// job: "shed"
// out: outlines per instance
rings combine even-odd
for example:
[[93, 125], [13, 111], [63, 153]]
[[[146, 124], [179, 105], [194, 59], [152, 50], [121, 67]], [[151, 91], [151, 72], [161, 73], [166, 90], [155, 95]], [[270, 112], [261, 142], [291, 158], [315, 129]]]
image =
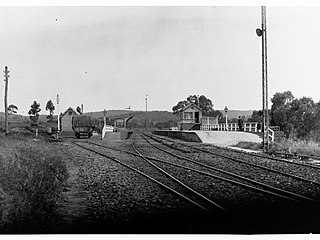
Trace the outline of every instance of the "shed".
[[61, 132], [73, 131], [72, 126], [72, 117], [76, 115], [80, 115], [71, 107], [70, 106], [67, 110], [60, 115], [60, 126]]

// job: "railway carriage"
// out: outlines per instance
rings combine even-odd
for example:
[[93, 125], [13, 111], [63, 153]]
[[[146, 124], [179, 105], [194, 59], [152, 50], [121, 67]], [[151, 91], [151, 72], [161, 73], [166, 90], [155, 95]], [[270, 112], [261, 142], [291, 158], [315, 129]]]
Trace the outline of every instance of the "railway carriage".
[[79, 138], [84, 136], [89, 138], [92, 136], [93, 128], [92, 122], [90, 116], [78, 115], [72, 117], [72, 128], [74, 132], [76, 137]]

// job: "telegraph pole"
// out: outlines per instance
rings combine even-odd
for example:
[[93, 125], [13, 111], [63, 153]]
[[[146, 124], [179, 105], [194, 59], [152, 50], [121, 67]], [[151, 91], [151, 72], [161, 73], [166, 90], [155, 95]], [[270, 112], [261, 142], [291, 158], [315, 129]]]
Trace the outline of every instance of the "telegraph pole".
[[263, 133], [263, 150], [264, 152], [269, 151], [269, 130], [268, 97], [268, 89], [267, 68], [267, 40], [266, 19], [266, 7], [262, 5], [261, 10], [261, 29], [257, 29], [256, 31], [257, 35], [262, 37], [262, 101], [263, 121], [263, 125], [262, 129]]
[[57, 94], [57, 99], [56, 97], [57, 102], [57, 106], [58, 114], [57, 113], [58, 117], [58, 121], [57, 134], [57, 140], [59, 138], [60, 126], [60, 122], [59, 107], [59, 103], [60, 99], [59, 98], [59, 94]]
[[268, 82], [267, 65], [267, 34], [266, 17], [266, 8], [264, 5], [263, 9], [264, 13], [264, 18], [263, 22], [264, 26], [264, 30], [265, 52], [265, 95], [266, 113], [266, 125], [267, 131], [266, 136], [267, 144], [266, 149], [268, 153], [269, 151], [269, 146], [270, 142], [269, 135], [269, 121], [268, 96]]
[[7, 96], [8, 88], [8, 84], [9, 72], [11, 71], [8, 71], [8, 67], [6, 65], [5, 67], [5, 71], [4, 69], [5, 76], [4, 74], [5, 80], [4, 79], [5, 83], [5, 91], [4, 98], [5, 114], [5, 135], [8, 135], [8, 113]]
[[147, 94], [145, 98], [146, 104], [146, 114], [145, 112], [146, 118], [145, 127], [147, 131], [147, 127], [148, 123], [147, 125], [148, 120], [147, 115], [147, 99], [148, 95]]

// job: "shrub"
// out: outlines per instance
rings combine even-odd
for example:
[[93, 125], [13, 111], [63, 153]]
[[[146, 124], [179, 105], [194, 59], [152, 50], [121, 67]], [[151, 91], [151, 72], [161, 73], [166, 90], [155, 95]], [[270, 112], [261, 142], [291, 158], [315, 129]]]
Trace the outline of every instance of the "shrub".
[[310, 140], [306, 140], [288, 139], [283, 139], [278, 145], [278, 149], [285, 149], [289, 152], [296, 153], [302, 155], [313, 155], [320, 156], [320, 147], [318, 143], [314, 141]]
[[[320, 146], [317, 142], [309, 140], [299, 140], [295, 138], [296, 139], [283, 139], [279, 142], [274, 142], [270, 143], [269, 147], [269, 151], [271, 152], [278, 151], [283, 151], [283, 150], [287, 152], [296, 153], [300, 155], [309, 155], [320, 156]], [[248, 142], [240, 142], [233, 146], [238, 147], [246, 149], [260, 150], [262, 149], [262, 145], [258, 143]]]
[[259, 143], [254, 142], [240, 141], [242, 142], [238, 142], [238, 143], [232, 146], [242, 148], [246, 149], [259, 150], [261, 149], [261, 144]]
[[58, 154], [56, 147], [49, 146], [41, 141], [35, 141], [30, 140], [25, 142], [18, 140], [9, 138], [4, 147], [6, 152], [0, 155], [0, 208], [1, 212], [0, 219], [0, 227], [2, 232], [19, 231], [37, 222], [41, 221], [41, 216], [53, 208], [56, 200], [58, 188], [67, 177], [67, 170], [62, 157]]

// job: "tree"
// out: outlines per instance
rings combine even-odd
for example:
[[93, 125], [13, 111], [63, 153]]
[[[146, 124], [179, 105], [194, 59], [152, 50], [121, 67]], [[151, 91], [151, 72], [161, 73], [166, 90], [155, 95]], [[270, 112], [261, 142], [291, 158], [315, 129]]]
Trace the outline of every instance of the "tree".
[[221, 112], [217, 110], [213, 110], [213, 104], [211, 100], [202, 95], [199, 97], [196, 95], [189, 95], [187, 98], [187, 100], [179, 101], [177, 105], [175, 105], [172, 109], [174, 114], [179, 112], [182, 109], [186, 107], [190, 104], [192, 103], [200, 107], [202, 110], [203, 115], [208, 116], [217, 117], [222, 118], [223, 116]]
[[187, 98], [188, 103], [192, 103], [196, 105], [200, 104], [199, 103], [199, 96], [195, 95], [189, 95]]
[[316, 108], [317, 105], [314, 102], [311, 97], [303, 97], [299, 99], [294, 99], [290, 104], [290, 106], [288, 110], [287, 109], [287, 114], [288, 122], [291, 123], [296, 130], [298, 139], [300, 137], [305, 137], [315, 128], [316, 122], [317, 120], [315, 116]]
[[49, 100], [48, 101], [46, 105], [46, 110], [49, 111], [49, 115], [47, 116], [48, 122], [52, 122], [53, 118], [53, 114], [55, 109], [55, 105], [54, 107], [53, 103], [51, 99]]
[[217, 117], [219, 122], [223, 119], [223, 115], [221, 111], [217, 110], [213, 110], [209, 112], [208, 116], [215, 117]]
[[287, 113], [288, 107], [284, 106], [282, 106], [278, 108], [273, 112], [273, 122], [274, 122], [276, 126], [280, 126], [280, 129], [283, 129], [286, 125], [288, 122], [288, 118]]
[[12, 114], [13, 114], [17, 113], [18, 107], [12, 104], [11, 103], [8, 107], [9, 115]]
[[[273, 113], [277, 111], [277, 109], [282, 108], [282, 110], [287, 110], [287, 109], [294, 98], [294, 97], [291, 91], [286, 91], [282, 93], [280, 93], [278, 92], [274, 94], [271, 100], [272, 104], [271, 109], [271, 125], [281, 125], [281, 124], [274, 121], [275, 118]], [[279, 114], [279, 111], [278, 112]]]
[[313, 124], [314, 124], [312, 129], [308, 135], [308, 137], [314, 141], [319, 142], [320, 142], [320, 100], [319, 102], [315, 104], [315, 110], [313, 114]]
[[76, 111], [80, 114], [82, 114], [82, 110], [80, 106], [77, 106]]
[[291, 91], [286, 91], [282, 93], [276, 92], [271, 100], [272, 104], [272, 108], [270, 109], [276, 109], [281, 106], [285, 105], [291, 102], [294, 98], [294, 97]]
[[261, 110], [257, 110], [259, 111], [254, 110], [250, 118], [249, 117], [247, 121], [250, 122], [263, 122], [263, 111]]
[[181, 101], [179, 101], [178, 104], [173, 107], [172, 110], [174, 114], [178, 113], [179, 111], [187, 106], [188, 106], [189, 102], [185, 100]]
[[37, 103], [35, 100], [32, 105], [29, 107], [31, 108], [28, 113], [30, 116], [30, 120], [35, 124], [37, 124], [38, 119], [39, 115], [40, 110], [41, 111], [40, 107], [40, 103]]
[[213, 110], [213, 104], [211, 100], [207, 98], [203, 95], [202, 94], [199, 98], [199, 106], [202, 110], [204, 115], [209, 116]]
[[280, 126], [280, 129], [285, 133], [287, 137], [292, 136], [300, 138], [306, 138], [310, 133], [315, 132], [318, 126], [320, 126], [318, 115], [317, 116], [319, 104], [315, 104], [311, 97], [303, 97], [299, 99], [295, 99], [290, 91], [287, 91], [283, 93], [276, 93], [271, 100], [273, 104], [271, 108], [272, 124]]

